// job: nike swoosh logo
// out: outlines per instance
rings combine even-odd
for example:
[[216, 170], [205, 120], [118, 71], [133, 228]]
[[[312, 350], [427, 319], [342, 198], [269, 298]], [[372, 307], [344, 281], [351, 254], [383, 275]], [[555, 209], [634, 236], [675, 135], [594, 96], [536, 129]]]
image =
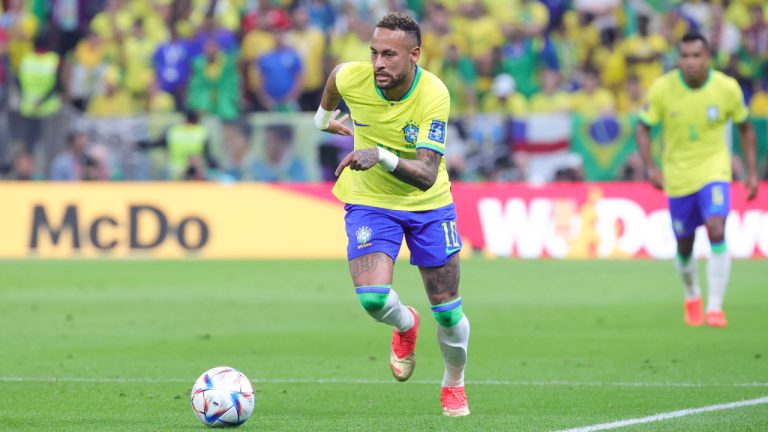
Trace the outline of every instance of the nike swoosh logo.
[[446, 254], [448, 255], [452, 254], [461, 250], [461, 247], [457, 247], [453, 248], [446, 247]]
[[366, 124], [360, 123], [355, 120], [353, 120], [353, 124], [356, 126], [363, 127], [368, 127], [369, 125], [370, 124]]

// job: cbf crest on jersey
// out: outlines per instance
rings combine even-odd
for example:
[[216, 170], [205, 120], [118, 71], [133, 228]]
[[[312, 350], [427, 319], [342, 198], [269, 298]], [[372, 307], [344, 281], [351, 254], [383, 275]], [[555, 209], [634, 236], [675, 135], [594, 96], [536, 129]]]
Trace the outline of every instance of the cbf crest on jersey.
[[428, 134], [428, 138], [433, 141], [438, 142], [442, 144], [445, 142], [445, 134], [446, 124], [444, 121], [436, 120], [431, 121], [430, 129]]
[[707, 107], [706, 111], [707, 119], [710, 121], [715, 121], [718, 119], [719, 115], [719, 111], [717, 106], [711, 105]]
[[415, 144], [418, 138], [419, 129], [413, 121], [408, 121], [402, 130], [403, 132], [405, 141], [410, 144]]
[[362, 249], [371, 245], [370, 241], [372, 237], [372, 231], [369, 227], [365, 226], [360, 226], [356, 231], [356, 238], [358, 245], [358, 249]]

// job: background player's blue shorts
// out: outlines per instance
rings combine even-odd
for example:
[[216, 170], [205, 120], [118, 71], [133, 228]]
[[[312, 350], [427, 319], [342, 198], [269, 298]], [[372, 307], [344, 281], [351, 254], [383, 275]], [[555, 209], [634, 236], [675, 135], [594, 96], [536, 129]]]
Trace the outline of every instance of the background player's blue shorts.
[[383, 252], [396, 261], [404, 235], [411, 254], [411, 264], [423, 267], [433, 267], [442, 266], [461, 249], [461, 242], [456, 225], [456, 214], [454, 204], [427, 211], [399, 211], [361, 205], [352, 205], [348, 204], [344, 206], [347, 212], [345, 218], [348, 247], [347, 255], [349, 260], [374, 252]]
[[675, 237], [679, 239], [693, 235], [697, 227], [705, 223], [706, 219], [713, 216], [727, 217], [730, 209], [730, 185], [726, 182], [714, 182], [706, 185], [696, 193], [681, 197], [672, 197], [668, 199], [671, 218]]

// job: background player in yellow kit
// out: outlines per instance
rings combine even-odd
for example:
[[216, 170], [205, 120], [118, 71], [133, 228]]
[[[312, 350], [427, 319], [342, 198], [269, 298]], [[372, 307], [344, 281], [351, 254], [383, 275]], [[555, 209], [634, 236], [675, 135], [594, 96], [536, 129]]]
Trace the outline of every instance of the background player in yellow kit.
[[[725, 327], [727, 322], [722, 306], [729, 278], [731, 260], [725, 244], [725, 223], [730, 207], [731, 160], [725, 137], [725, 129], [729, 119], [739, 127], [748, 176], [746, 180], [747, 200], [753, 199], [757, 195], [758, 181], [755, 151], [755, 137], [740, 87], [736, 81], [722, 73], [709, 68], [710, 52], [707, 40], [698, 33], [685, 35], [679, 45], [680, 60], [679, 67], [658, 78], [649, 89], [647, 106], [640, 115], [641, 122], [637, 129], [637, 143], [651, 182], [656, 188], [663, 189], [667, 193], [674, 232], [677, 240], [677, 253], [676, 266], [685, 285], [685, 321], [694, 327], [705, 323], [714, 327]], [[696, 259], [692, 257], [696, 228], [702, 224], [706, 226], [711, 248], [707, 269], [708, 295], [706, 319], [703, 312], [700, 288], [697, 279]], [[662, 125], [664, 143], [661, 172], [655, 165], [651, 153], [650, 126]]]
[[462, 416], [470, 414], [463, 384], [469, 334], [469, 322], [463, 312], [459, 290], [459, 252], [461, 245], [445, 162], [446, 133], [450, 104], [448, 91], [439, 78], [417, 66], [420, 54], [421, 34], [418, 23], [406, 15], [391, 13], [378, 22], [371, 41], [371, 62], [355, 62], [338, 65], [329, 76], [315, 120], [318, 129], [339, 134], [353, 133], [343, 123], [347, 116], [336, 119], [340, 111], [334, 111], [342, 97], [348, 107], [354, 124], [354, 150], [342, 160], [336, 171], [339, 178], [332, 192], [345, 204], [349, 267], [353, 282], [363, 307], [375, 320], [394, 326], [390, 359], [391, 370], [397, 380], [404, 381], [411, 376], [415, 363], [414, 351], [420, 316], [412, 307], [404, 307], [392, 287], [393, 268], [404, 236], [411, 253], [411, 263], [419, 267], [434, 317], [439, 325], [437, 338], [445, 365], [441, 391], [443, 415]]

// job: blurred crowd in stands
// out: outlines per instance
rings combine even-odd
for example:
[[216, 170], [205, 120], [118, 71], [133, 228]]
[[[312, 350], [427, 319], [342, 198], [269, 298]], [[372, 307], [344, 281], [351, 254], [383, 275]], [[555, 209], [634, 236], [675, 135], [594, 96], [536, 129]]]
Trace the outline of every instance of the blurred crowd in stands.
[[[404, 11], [420, 20], [423, 32], [420, 65], [439, 76], [451, 92], [450, 169], [453, 178], [468, 180], [578, 181], [584, 179], [583, 156], [571, 148], [569, 138], [577, 131], [557, 118], [616, 118], [606, 124], [613, 137], [625, 136], [652, 80], [676, 65], [676, 43], [687, 31], [696, 30], [710, 38], [713, 66], [738, 79], [754, 117], [768, 116], [768, 8], [762, 0], [166, 0], [2, 0], [0, 20], [0, 178], [112, 179], [104, 145], [93, 143], [75, 126], [77, 117], [100, 118], [185, 113], [160, 139], [137, 139], [134, 149], [144, 152], [163, 147], [169, 163], [164, 178], [203, 178], [213, 169], [232, 179], [307, 181], [289, 143], [266, 150], [263, 162], [242, 167], [251, 142], [248, 118], [265, 113], [315, 112], [328, 72], [341, 61], [369, 61], [369, 43], [376, 21], [389, 11]], [[330, 179], [327, 169], [352, 145], [347, 139], [319, 135], [316, 160], [324, 166], [318, 179]], [[547, 144], [540, 153], [535, 146], [541, 124], [565, 124], [565, 148]], [[643, 171], [630, 151], [619, 166], [609, 174], [615, 179], [642, 180]], [[211, 151], [211, 139], [199, 117], [214, 118], [225, 129], [218, 145], [226, 151]], [[285, 142], [293, 139], [293, 129], [277, 122], [260, 139]], [[55, 139], [65, 144], [50, 147]]]

